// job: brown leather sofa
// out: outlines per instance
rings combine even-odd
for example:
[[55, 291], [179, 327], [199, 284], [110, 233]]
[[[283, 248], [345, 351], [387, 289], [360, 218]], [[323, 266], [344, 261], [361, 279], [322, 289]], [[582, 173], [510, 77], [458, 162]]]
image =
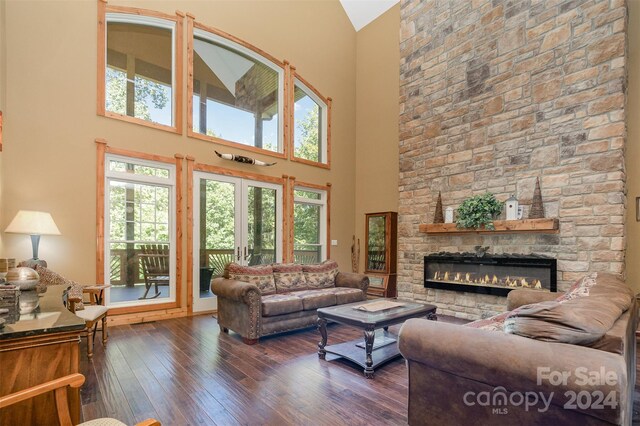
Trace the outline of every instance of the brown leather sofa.
[[[630, 289], [621, 281], [608, 274], [597, 274], [596, 280], [607, 284], [602, 298], [594, 297], [594, 286], [589, 297], [561, 296], [565, 301], [548, 301], [559, 295], [526, 290], [514, 290], [508, 296], [508, 313], [464, 326], [416, 319], [408, 320], [399, 333], [399, 349], [407, 361], [409, 380], [408, 420], [411, 425], [429, 424], [448, 425], [473, 424], [510, 425], [516, 424], [591, 425], [631, 425], [636, 372], [636, 332], [638, 317], [636, 301]], [[617, 303], [622, 311], [609, 324], [601, 318], [612, 311], [610, 303]], [[558, 343], [564, 338], [576, 339], [577, 332], [582, 344]], [[604, 325], [609, 327], [603, 335], [593, 332]], [[530, 334], [527, 338], [513, 333]], [[544, 316], [548, 322], [538, 322]]]
[[368, 276], [352, 273], [338, 272], [335, 278], [335, 284], [332, 288], [311, 289], [296, 291], [289, 291], [263, 296], [256, 285], [247, 282], [223, 278], [212, 279], [212, 290], [218, 299], [218, 323], [223, 332], [234, 331], [241, 335], [245, 344], [256, 344], [260, 337], [313, 326], [317, 321], [317, 308], [356, 302], [365, 300], [369, 281]]

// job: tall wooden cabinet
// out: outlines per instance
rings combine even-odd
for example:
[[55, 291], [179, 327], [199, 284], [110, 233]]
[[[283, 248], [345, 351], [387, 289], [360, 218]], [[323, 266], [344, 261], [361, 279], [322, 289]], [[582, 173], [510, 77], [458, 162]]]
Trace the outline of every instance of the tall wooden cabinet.
[[397, 212], [381, 212], [379, 213], [370, 213], [365, 215], [365, 246], [366, 250], [365, 261], [365, 274], [369, 277], [370, 283], [368, 294], [372, 296], [385, 297], [397, 297], [397, 291], [396, 285], [397, 281]]

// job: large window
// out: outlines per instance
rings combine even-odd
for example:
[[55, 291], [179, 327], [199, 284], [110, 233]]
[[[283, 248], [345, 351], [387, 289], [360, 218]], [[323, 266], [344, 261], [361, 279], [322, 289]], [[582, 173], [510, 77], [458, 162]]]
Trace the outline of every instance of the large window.
[[105, 281], [112, 285], [107, 295], [107, 303], [111, 305], [126, 306], [172, 301], [176, 301], [175, 286], [175, 211], [175, 165], [166, 164], [112, 155], [106, 155], [105, 163]]
[[100, 78], [104, 84], [99, 87], [98, 113], [109, 117], [121, 119], [172, 131], [179, 132], [180, 112], [180, 100], [178, 94], [181, 75], [179, 71], [182, 58], [178, 44], [181, 39], [182, 21], [168, 15], [166, 19], [156, 16], [163, 14], [154, 13], [154, 17], [127, 13], [125, 8], [108, 8], [104, 19], [103, 50], [100, 54], [104, 62], [99, 71], [104, 73]]
[[193, 75], [191, 83], [192, 93], [191, 123], [190, 134], [221, 143], [233, 143], [277, 153], [283, 153], [283, 133], [282, 129], [284, 72], [283, 68], [244, 46], [222, 37], [200, 29], [195, 29], [192, 41]]
[[328, 164], [328, 103], [324, 100], [297, 77], [294, 86], [294, 106], [293, 110], [294, 124], [294, 142], [293, 157], [299, 159], [325, 164]]
[[319, 263], [327, 258], [327, 191], [300, 186], [295, 186], [294, 191], [294, 244], [293, 249], [294, 261], [297, 263]]

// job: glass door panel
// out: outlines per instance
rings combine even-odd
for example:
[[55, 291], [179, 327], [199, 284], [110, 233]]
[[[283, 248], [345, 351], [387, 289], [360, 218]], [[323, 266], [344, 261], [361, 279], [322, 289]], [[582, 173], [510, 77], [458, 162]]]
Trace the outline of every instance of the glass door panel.
[[199, 260], [194, 262], [195, 269], [194, 273], [193, 306], [194, 311], [214, 310], [216, 306], [215, 298], [210, 288], [211, 279], [222, 276], [226, 265], [231, 262], [238, 261], [240, 242], [238, 228], [240, 220], [236, 207], [240, 198], [241, 187], [238, 179], [197, 172], [194, 176], [196, 190], [194, 196], [194, 255]]
[[247, 265], [269, 264], [282, 261], [282, 186], [204, 172], [194, 172], [194, 202], [193, 247], [194, 253], [193, 266], [193, 308], [194, 312], [216, 310], [216, 298], [210, 290], [211, 279], [223, 275], [225, 267], [231, 262]]

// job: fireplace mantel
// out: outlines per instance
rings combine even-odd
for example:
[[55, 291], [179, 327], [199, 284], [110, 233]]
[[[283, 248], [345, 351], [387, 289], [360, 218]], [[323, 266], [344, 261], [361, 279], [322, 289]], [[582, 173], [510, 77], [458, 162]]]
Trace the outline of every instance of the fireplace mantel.
[[543, 218], [541, 219], [529, 219], [508, 221], [504, 220], [497, 220], [493, 222], [496, 230], [464, 228], [457, 228], [456, 223], [428, 224], [423, 224], [419, 225], [419, 231], [423, 233], [432, 234], [442, 234], [451, 235], [470, 234], [525, 233], [559, 233], [559, 220], [556, 218]]

